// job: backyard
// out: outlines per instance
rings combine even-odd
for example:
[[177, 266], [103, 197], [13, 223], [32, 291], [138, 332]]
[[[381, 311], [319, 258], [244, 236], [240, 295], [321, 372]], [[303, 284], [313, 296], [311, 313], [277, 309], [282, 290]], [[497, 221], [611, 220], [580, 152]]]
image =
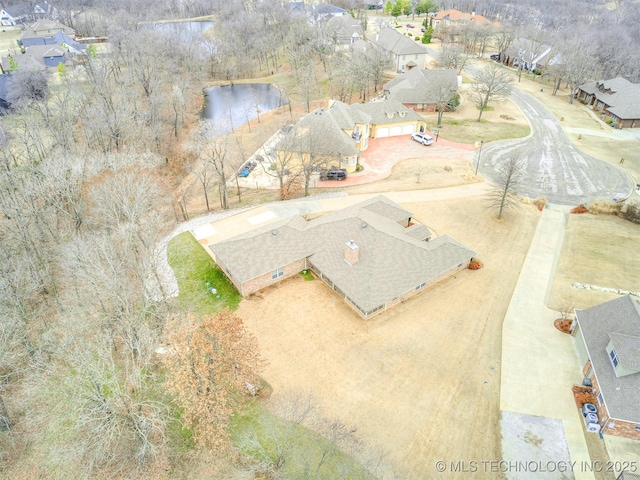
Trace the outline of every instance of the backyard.
[[268, 362], [264, 376], [273, 389], [271, 403], [292, 392], [313, 392], [325, 413], [352, 427], [368, 449], [383, 451], [390, 468], [402, 478], [428, 478], [433, 475], [435, 462], [468, 458], [500, 459], [499, 398], [502, 321], [539, 215], [532, 205], [521, 205], [519, 211], [506, 222], [496, 222], [480, 200], [457, 199], [446, 201], [402, 205], [415, 213], [414, 217], [440, 233], [447, 233], [479, 252], [485, 267], [477, 271], [466, 270], [372, 320], [364, 321], [349, 309], [331, 290], [318, 280], [286, 282], [262, 295], [242, 300], [238, 312], [257, 339]]

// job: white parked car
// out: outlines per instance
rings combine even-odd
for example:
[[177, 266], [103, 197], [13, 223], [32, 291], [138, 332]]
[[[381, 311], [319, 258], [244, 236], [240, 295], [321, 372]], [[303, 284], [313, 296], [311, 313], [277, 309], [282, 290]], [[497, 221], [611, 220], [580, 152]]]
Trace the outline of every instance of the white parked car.
[[433, 138], [430, 136], [424, 133], [416, 133], [412, 134], [411, 139], [418, 142], [425, 146], [428, 146], [433, 144]]

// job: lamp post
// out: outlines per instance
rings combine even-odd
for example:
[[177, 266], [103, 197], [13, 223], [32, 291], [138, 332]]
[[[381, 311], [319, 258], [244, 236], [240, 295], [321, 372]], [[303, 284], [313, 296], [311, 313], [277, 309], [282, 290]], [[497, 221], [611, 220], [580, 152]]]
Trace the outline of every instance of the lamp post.
[[478, 158], [475, 171], [475, 176], [477, 176], [481, 157], [482, 150], [483, 144], [484, 143], [482, 139], [480, 142], [480, 148], [478, 156]]

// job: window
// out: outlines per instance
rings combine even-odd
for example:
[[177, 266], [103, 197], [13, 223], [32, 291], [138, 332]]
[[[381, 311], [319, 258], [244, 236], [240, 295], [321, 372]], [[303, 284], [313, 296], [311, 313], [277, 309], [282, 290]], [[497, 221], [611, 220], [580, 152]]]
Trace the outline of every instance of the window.
[[609, 355], [614, 366], [615, 367], [617, 367], [619, 363], [615, 349], [612, 349], [609, 354]]
[[417, 53], [415, 56], [415, 59], [418, 59], [419, 55]]
[[599, 393], [597, 397], [599, 405], [603, 405], [604, 403], [603, 397], [601, 393]]
[[403, 55], [402, 58], [402, 60], [406, 60], [406, 55]]
[[640, 424], [636, 424], [635, 429], [636, 431], [640, 431]]
[[281, 277], [284, 275], [284, 271], [283, 268], [279, 268], [279, 269], [273, 271], [272, 274], [272, 279], [276, 279]]

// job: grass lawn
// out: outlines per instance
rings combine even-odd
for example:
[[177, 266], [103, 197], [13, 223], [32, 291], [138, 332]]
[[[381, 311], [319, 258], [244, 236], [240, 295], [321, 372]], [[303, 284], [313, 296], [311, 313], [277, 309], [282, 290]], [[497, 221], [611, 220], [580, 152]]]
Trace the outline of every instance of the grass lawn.
[[[486, 143], [491, 141], [526, 137], [530, 132], [530, 127], [521, 124], [495, 123], [483, 119], [479, 122], [473, 119], [448, 120], [445, 112], [443, 119], [443, 125], [440, 129], [439, 136], [447, 140], [462, 143], [472, 144], [481, 139]], [[435, 121], [427, 118], [427, 128], [431, 130], [433, 128], [438, 128]]]
[[285, 478], [311, 478], [332, 480], [337, 478], [354, 479], [375, 479], [358, 461], [341, 451], [339, 447], [304, 426], [290, 422], [272, 414], [259, 401], [249, 401], [246, 406], [232, 418], [230, 428], [234, 444], [243, 451], [257, 460], [273, 466], [278, 462], [279, 457], [285, 457], [279, 470]]
[[[180, 292], [177, 300], [180, 307], [185, 310], [200, 315], [217, 312], [225, 307], [235, 310], [241, 299], [240, 295], [224, 274], [215, 264], [213, 260], [204, 249], [188, 231], [177, 236], [170, 241], [168, 247], [168, 255], [169, 263], [176, 276]], [[211, 293], [208, 289], [207, 283], [217, 290], [216, 294]]]
[[640, 249], [640, 226], [615, 216], [584, 214], [579, 215], [573, 214], [569, 216], [563, 244], [551, 295], [549, 307], [559, 311], [565, 304], [580, 309], [590, 307], [619, 297], [619, 295], [595, 290], [578, 289], [571, 286], [574, 282], [624, 290], [637, 291], [640, 284], [640, 257], [637, 253]]

